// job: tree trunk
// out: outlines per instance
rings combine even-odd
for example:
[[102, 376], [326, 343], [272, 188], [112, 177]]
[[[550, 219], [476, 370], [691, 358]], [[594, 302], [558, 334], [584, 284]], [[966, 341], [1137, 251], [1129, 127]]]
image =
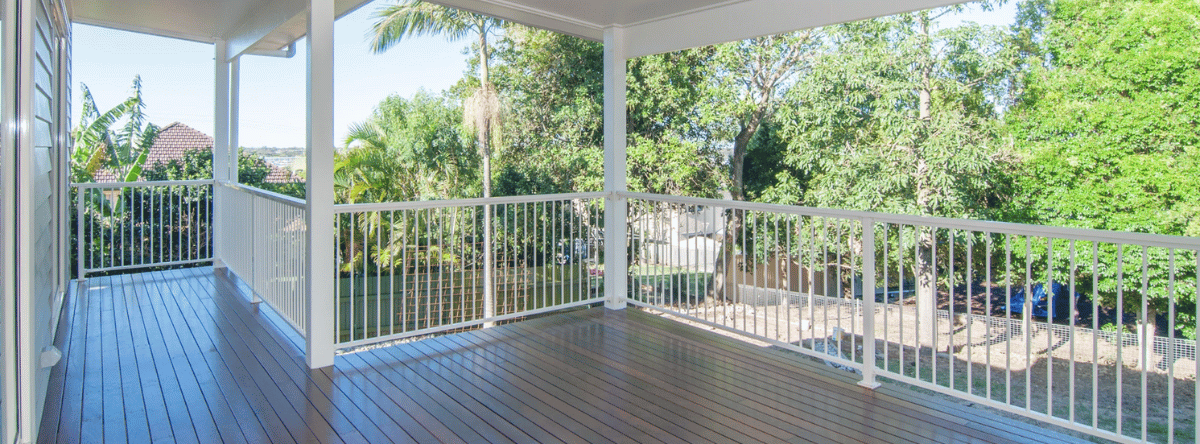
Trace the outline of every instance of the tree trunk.
[[935, 241], [932, 229], [928, 232], [917, 233], [917, 252], [914, 265], [914, 273], [916, 277], [918, 337], [921, 345], [937, 350], [937, 318], [936, 314], [937, 302], [935, 262], [930, 260], [930, 256], [935, 256]]
[[[738, 271], [734, 259], [736, 252], [734, 248], [744, 223], [744, 211], [734, 210], [727, 224], [723, 242], [715, 260], [714, 271], [710, 284], [713, 295], [717, 300], [730, 301], [733, 296], [736, 282], [731, 282], [729, 277]], [[734, 141], [734, 149], [730, 163], [731, 185], [731, 198], [736, 201], [745, 201], [744, 182], [744, 159], [750, 142], [766, 116], [771, 92], [767, 91], [758, 101], [758, 105], [743, 124]]]
[[736, 244], [744, 216], [741, 211], [734, 209], [726, 225], [726, 233], [720, 237], [721, 243], [715, 258], [714, 270], [710, 283], [711, 292], [714, 300], [726, 302], [735, 302], [736, 296], [737, 275], [739, 271], [736, 262]]
[[[916, 278], [918, 326], [918, 338], [921, 345], [937, 350], [937, 325], [936, 308], [937, 304], [936, 281], [936, 231], [932, 228], [927, 232], [918, 233], [918, 252], [915, 259], [914, 272]], [[922, 215], [934, 215], [935, 209], [933, 184], [929, 180], [930, 167], [923, 155], [922, 140], [916, 140], [912, 149], [916, 158], [917, 168], [914, 186], [917, 206]], [[927, 58], [920, 68], [921, 82], [918, 88], [918, 98], [919, 125], [923, 125], [927, 131], [932, 117], [931, 107], [933, 87], [931, 78], [932, 62]], [[920, 32], [924, 39], [921, 45], [922, 55], [933, 55], [930, 36], [930, 20], [926, 11], [920, 14]]]

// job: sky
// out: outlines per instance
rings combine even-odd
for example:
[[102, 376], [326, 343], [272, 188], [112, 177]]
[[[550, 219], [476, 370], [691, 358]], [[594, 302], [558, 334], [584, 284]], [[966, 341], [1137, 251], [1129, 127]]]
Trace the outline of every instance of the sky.
[[[73, 28], [73, 122], [78, 122], [83, 84], [88, 86], [100, 110], [107, 110], [129, 96], [134, 75], [141, 75], [143, 97], [149, 121], [161, 126], [179, 121], [208, 134], [213, 134], [213, 45], [77, 24]], [[340, 146], [350, 125], [365, 120], [379, 101], [391, 93], [409, 97], [421, 89], [437, 92], [447, 89], [462, 77], [467, 68], [465, 53], [470, 39], [451, 42], [442, 37], [424, 37], [405, 40], [383, 54], [373, 54], [368, 50], [367, 33], [372, 22], [371, 15], [383, 3], [374, 1], [335, 22], [335, 143]], [[241, 87], [239, 144], [244, 147], [305, 147], [305, 42], [303, 38], [297, 45], [296, 55], [290, 59], [258, 56], [243, 57], [241, 64]], [[972, 10], [961, 18], [983, 24], [1006, 25], [1011, 23], [1015, 10], [1015, 2], [1008, 2], [999, 11], [983, 12]]]
[[[106, 110], [129, 97], [134, 76], [141, 74], [143, 96], [149, 121], [161, 126], [179, 121], [208, 134], [213, 135], [213, 45], [76, 24], [73, 28], [73, 71], [74, 95], [71, 121], [78, 122], [81, 99], [81, 84], [88, 86], [100, 110]], [[441, 37], [407, 39], [383, 54], [371, 54], [366, 37], [378, 1], [367, 5], [335, 22], [335, 142], [340, 145], [350, 124], [365, 120], [380, 100], [392, 93], [408, 97], [422, 88], [431, 91], [441, 91], [453, 85], [467, 69], [464, 52], [470, 39], [450, 42]], [[297, 45], [296, 55], [290, 59], [249, 55], [242, 58], [239, 142], [242, 147], [305, 147], [305, 42], [303, 38]]]

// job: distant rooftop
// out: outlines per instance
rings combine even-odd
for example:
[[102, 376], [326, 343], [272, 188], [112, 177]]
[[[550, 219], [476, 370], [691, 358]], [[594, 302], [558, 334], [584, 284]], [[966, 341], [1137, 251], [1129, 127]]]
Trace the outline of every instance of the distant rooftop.
[[[145, 167], [149, 167], [166, 163], [183, 158], [186, 153], [193, 150], [211, 150], [214, 143], [213, 137], [180, 122], [174, 122], [162, 128], [156, 137], [149, 150]], [[270, 171], [264, 180], [267, 183], [286, 183], [297, 182], [298, 178], [289, 170], [271, 162], [267, 162]], [[113, 170], [103, 169], [95, 173], [94, 178], [95, 182], [116, 182], [118, 175]]]

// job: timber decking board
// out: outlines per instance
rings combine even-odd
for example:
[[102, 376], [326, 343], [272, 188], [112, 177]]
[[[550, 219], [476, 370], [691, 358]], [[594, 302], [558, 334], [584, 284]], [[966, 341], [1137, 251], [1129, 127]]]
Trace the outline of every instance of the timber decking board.
[[334, 367], [310, 371], [304, 362], [304, 339], [268, 308], [248, 302], [246, 286], [223, 272], [206, 267], [93, 278], [69, 291], [55, 342], [65, 355], [52, 373], [38, 442], [344, 442], [651, 442], [674, 443], [735, 442], [867, 443], [916, 442], [1082, 442], [977, 409], [892, 387], [871, 391], [856, 385], [857, 377], [774, 348], [762, 348], [636, 310], [583, 309], [489, 328], [337, 356]]

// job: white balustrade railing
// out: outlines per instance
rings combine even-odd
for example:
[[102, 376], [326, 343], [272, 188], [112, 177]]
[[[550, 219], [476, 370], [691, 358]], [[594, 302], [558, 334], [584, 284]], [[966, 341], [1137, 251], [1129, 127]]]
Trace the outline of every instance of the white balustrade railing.
[[[629, 205], [630, 303], [822, 359], [831, 365], [862, 374], [862, 385], [874, 386], [876, 377], [891, 379], [1120, 442], [1194, 442], [1197, 435], [1197, 338], [1200, 239], [1192, 238], [834, 210], [628, 193]], [[1033, 300], [1043, 287], [1060, 296]]]
[[305, 205], [303, 200], [245, 185], [221, 181], [222, 199], [229, 199], [225, 208], [234, 215], [228, 218], [231, 223], [225, 224], [221, 233], [222, 251], [228, 252], [223, 259], [226, 266], [250, 286], [255, 298], [267, 303], [302, 336], [306, 335], [306, 315], [308, 307], [305, 285], [305, 272], [307, 263]]
[[182, 181], [90, 183], [72, 184], [76, 194], [75, 228], [77, 277], [82, 280], [89, 273], [118, 271], [163, 266], [172, 266], [207, 262], [212, 260], [212, 180], [188, 180]]
[[[1193, 238], [798, 207], [632, 193], [612, 194], [628, 200], [628, 241], [607, 254], [628, 254], [628, 303], [821, 359], [833, 366], [860, 374], [865, 387], [883, 377], [1120, 442], [1193, 442], [1199, 434], [1197, 335], [1200, 239]], [[590, 193], [335, 206], [335, 347], [341, 349], [481, 326], [604, 301], [603, 193]], [[213, 180], [77, 185], [78, 274], [211, 261]], [[219, 197], [235, 215], [220, 234], [226, 265], [303, 335], [307, 309], [304, 201], [246, 186], [220, 182]], [[1035, 300], [1043, 292], [1058, 296]]]
[[336, 205], [335, 210], [337, 280], [335, 313], [338, 349], [478, 326], [602, 301], [602, 194], [592, 193], [376, 204]]

